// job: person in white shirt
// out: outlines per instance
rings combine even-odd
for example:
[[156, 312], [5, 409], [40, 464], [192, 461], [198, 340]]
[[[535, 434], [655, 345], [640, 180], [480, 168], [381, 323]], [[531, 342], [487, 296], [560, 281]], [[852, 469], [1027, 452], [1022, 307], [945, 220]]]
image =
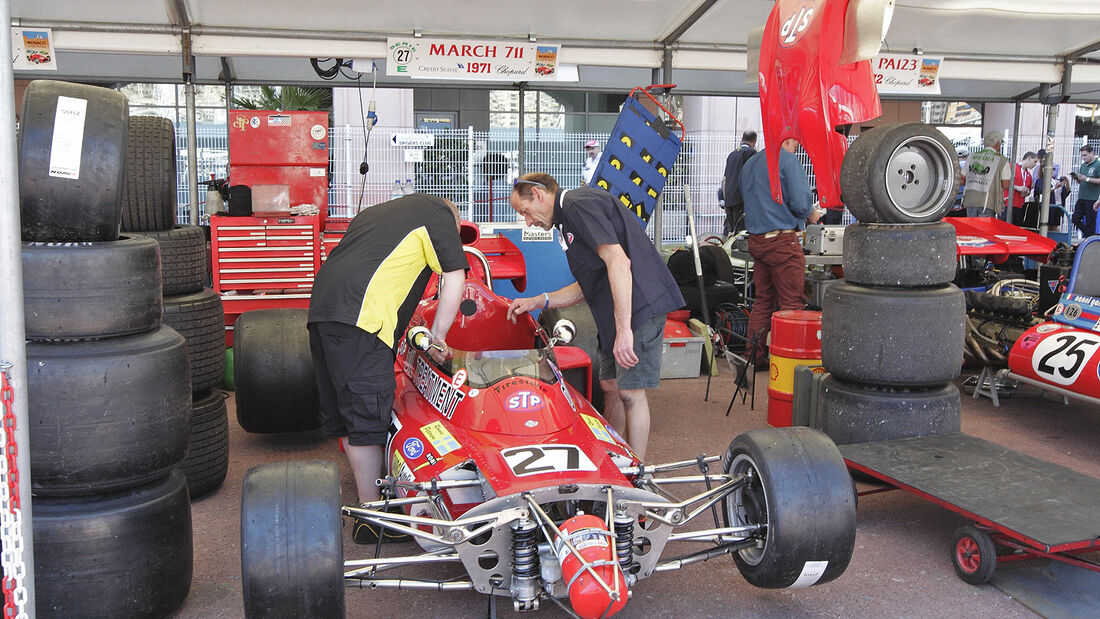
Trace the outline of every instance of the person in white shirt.
[[594, 139], [586, 141], [584, 148], [586, 156], [582, 166], [581, 177], [581, 185], [586, 186], [590, 184], [594, 173], [602, 155], [599, 142]]

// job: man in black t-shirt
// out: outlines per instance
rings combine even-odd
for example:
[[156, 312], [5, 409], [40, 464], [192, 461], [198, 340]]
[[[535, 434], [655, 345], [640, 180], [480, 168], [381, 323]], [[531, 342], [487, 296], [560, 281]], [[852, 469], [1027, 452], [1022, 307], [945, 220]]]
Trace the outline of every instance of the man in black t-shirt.
[[[317, 273], [312, 290], [308, 319], [310, 342], [320, 399], [322, 435], [340, 438], [352, 467], [361, 503], [381, 498], [375, 482], [382, 472], [383, 453], [395, 390], [394, 349], [405, 330], [433, 272], [441, 274], [441, 292], [431, 333], [446, 352], [445, 337], [455, 317], [462, 297], [467, 263], [458, 233], [459, 215], [454, 204], [441, 198], [417, 193], [364, 209], [352, 220], [344, 236]], [[432, 350], [433, 357], [447, 354]]]
[[757, 132], [748, 129], [743, 134], [739, 148], [731, 152], [727, 157], [724, 170], [722, 190], [725, 210], [727, 215], [723, 230], [727, 234], [735, 234], [745, 228], [744, 221], [744, 198], [741, 191], [739, 177], [745, 163], [756, 153], [755, 146], [757, 139]]
[[534, 297], [518, 298], [509, 306], [508, 317], [514, 321], [517, 314], [552, 307], [563, 307], [587, 301], [596, 323], [600, 351], [599, 376], [605, 397], [605, 415], [614, 428], [620, 432], [640, 459], [644, 459], [648, 439], [650, 419], [646, 389], [658, 387], [665, 320], [668, 313], [686, 305], [677, 284], [635, 216], [620, 205], [604, 190], [587, 186], [565, 192], [551, 175], [534, 173], [525, 175], [518, 180], [510, 199], [512, 207], [524, 218], [527, 224], [548, 230], [557, 226], [570, 269], [577, 281], [559, 290]]

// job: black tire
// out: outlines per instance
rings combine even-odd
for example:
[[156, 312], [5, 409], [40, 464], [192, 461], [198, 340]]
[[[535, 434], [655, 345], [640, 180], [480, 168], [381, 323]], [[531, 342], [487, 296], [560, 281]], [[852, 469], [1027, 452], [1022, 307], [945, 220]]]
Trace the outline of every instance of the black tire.
[[903, 123], [876, 127], [860, 135], [852, 144], [843, 160], [840, 176], [843, 202], [858, 221], [865, 223], [926, 223], [938, 221], [950, 210], [958, 191], [958, 159], [953, 145], [944, 135], [933, 127], [922, 123]]
[[199, 226], [178, 225], [167, 230], [145, 232], [140, 234], [157, 240], [160, 246], [163, 278], [163, 292], [164, 296], [185, 294], [202, 290], [207, 280], [207, 255], [205, 235]]
[[[124, 94], [105, 88], [47, 80], [36, 80], [29, 84], [24, 94], [19, 139], [19, 179], [22, 240], [50, 242], [113, 241], [118, 238], [121, 220], [121, 192], [127, 135], [128, 104]], [[82, 116], [69, 114], [67, 118], [81, 118], [82, 122], [58, 136], [59, 153], [53, 153], [55, 121], [59, 97], [66, 97], [68, 102], [83, 102], [86, 107]], [[64, 159], [75, 152], [74, 144], [80, 144], [79, 161], [67, 168]]]
[[245, 615], [248, 619], [274, 617], [343, 618], [345, 612], [339, 474], [332, 462], [313, 461], [277, 463], [254, 467], [248, 471], [244, 481], [241, 503], [241, 566]]
[[[712, 286], [716, 281], [735, 282], [735, 276], [731, 262], [730, 257], [722, 247], [718, 245], [705, 244], [699, 246], [700, 261], [704, 286]], [[697, 278], [695, 270], [694, 256], [691, 249], [684, 249], [673, 253], [668, 260], [668, 268], [680, 286], [697, 285]]]
[[310, 430], [319, 427], [319, 399], [315, 380], [307, 327], [308, 309], [265, 309], [244, 312], [237, 319], [234, 330], [234, 375], [237, 421], [242, 428], [252, 433], [280, 433]]
[[723, 460], [723, 470], [729, 474], [754, 473], [748, 485], [736, 491], [722, 502], [727, 526], [766, 524], [762, 544], [743, 549], [733, 555], [741, 573], [749, 583], [761, 588], [781, 588], [822, 584], [839, 577], [848, 566], [854, 548], [856, 521], [855, 500], [852, 483], [843, 459], [833, 442], [816, 430], [801, 427], [793, 428], [752, 430], [737, 437], [731, 442]]
[[560, 308], [550, 308], [540, 313], [539, 323], [549, 334], [558, 320], [567, 319], [573, 322], [576, 328], [575, 336], [570, 345], [583, 349], [591, 361], [591, 375], [587, 377], [578, 377], [579, 381], [571, 378], [572, 371], [567, 371], [562, 374], [574, 386], [583, 392], [583, 386], [580, 380], [590, 380], [592, 387], [591, 405], [598, 410], [602, 412], [604, 403], [604, 395], [599, 380], [599, 354], [598, 337], [595, 322], [590, 309], [586, 303], [581, 303], [572, 306]]
[[[743, 301], [743, 289], [741, 285], [729, 283], [724, 281], [717, 281], [712, 285], [703, 287], [709, 316], [713, 319], [719, 305], [725, 304], [740, 305]], [[702, 308], [703, 308], [702, 298], [697, 284], [679, 286], [687, 308], [691, 311], [691, 316], [702, 320], [703, 316]]]
[[177, 471], [160, 481], [128, 491], [81, 498], [34, 498], [33, 507], [36, 606], [39, 617], [166, 617], [182, 605], [190, 590], [193, 568], [193, 546], [190, 505], [183, 476]]
[[163, 476], [182, 462], [187, 452], [190, 430], [191, 398], [184, 338], [169, 327], [161, 327], [155, 331], [131, 336], [90, 341], [57, 343], [29, 342], [26, 347], [28, 375], [29, 426], [32, 490], [36, 496], [62, 496], [83, 495], [133, 487]]
[[217, 389], [213, 389], [208, 392], [196, 396], [192, 405], [192, 413], [190, 449], [181, 466], [186, 479], [191, 500], [199, 498], [217, 489], [223, 482], [227, 474], [229, 459], [229, 442], [227, 408], [224, 393]]
[[176, 192], [176, 162], [174, 126], [169, 119], [155, 116], [130, 116], [128, 123], [128, 142], [124, 170], [121, 230], [138, 232], [167, 230], [175, 224], [177, 203]]
[[25, 330], [27, 339], [88, 339], [123, 336], [156, 329], [161, 323], [162, 286], [158, 245], [151, 238], [122, 236], [116, 241], [56, 244], [50, 243], [23, 243], [22, 251]]
[[206, 288], [199, 292], [182, 295], [164, 297], [163, 322], [183, 335], [186, 341], [190, 368], [191, 388], [194, 393], [203, 392], [218, 385], [222, 380], [225, 364], [225, 319], [221, 299], [212, 289]]
[[992, 577], [997, 566], [996, 547], [990, 536], [983, 531], [972, 525], [966, 525], [954, 531], [952, 543], [952, 563], [959, 578], [970, 585], [979, 585], [987, 583]]
[[938, 386], [951, 381], [959, 375], [962, 366], [966, 319], [964, 293], [954, 285], [925, 289], [890, 289], [859, 286], [844, 282], [830, 285], [824, 294], [822, 325], [822, 358], [825, 369], [844, 380], [872, 385], [905, 387]]
[[956, 276], [957, 254], [955, 227], [945, 221], [928, 224], [852, 224], [845, 229], [843, 253], [845, 281], [859, 285], [914, 288], [946, 285], [952, 282]]
[[959, 391], [954, 384], [923, 390], [879, 389], [849, 384], [829, 375], [823, 382], [821, 417], [817, 426], [838, 445], [888, 440], [959, 432], [961, 403]]

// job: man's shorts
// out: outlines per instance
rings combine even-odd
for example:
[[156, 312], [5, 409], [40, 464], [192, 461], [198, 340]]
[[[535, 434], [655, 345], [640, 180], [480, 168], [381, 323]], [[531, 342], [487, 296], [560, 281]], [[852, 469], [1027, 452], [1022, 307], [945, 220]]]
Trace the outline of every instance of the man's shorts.
[[391, 417], [395, 387], [393, 351], [376, 336], [351, 325], [335, 322], [309, 323], [310, 346], [319, 394], [321, 429], [322, 435], [328, 437], [347, 437], [350, 446], [384, 446]]
[[605, 352], [601, 345], [599, 356], [599, 380], [617, 379], [619, 390], [651, 389], [658, 387], [660, 374], [664, 330], [666, 315], [661, 314], [650, 319], [634, 331], [634, 351], [639, 360], [633, 368], [624, 368], [618, 365], [613, 355]]

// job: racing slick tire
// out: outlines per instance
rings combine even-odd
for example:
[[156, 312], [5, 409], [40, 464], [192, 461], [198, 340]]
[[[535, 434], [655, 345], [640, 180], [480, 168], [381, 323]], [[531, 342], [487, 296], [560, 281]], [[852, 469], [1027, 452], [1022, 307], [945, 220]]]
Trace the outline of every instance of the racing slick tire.
[[953, 384], [922, 390], [878, 388], [849, 384], [832, 376], [827, 376], [822, 383], [822, 405], [821, 416], [815, 425], [839, 445], [943, 434], [959, 432], [961, 403], [958, 388]]
[[38, 617], [168, 617], [183, 604], [190, 590], [193, 574], [193, 540], [190, 504], [183, 475], [174, 471], [163, 479], [134, 489], [88, 497], [54, 498], [34, 497], [33, 512], [35, 593]]
[[22, 252], [25, 331], [27, 339], [74, 340], [124, 336], [156, 329], [161, 323], [162, 288], [159, 251], [156, 241], [142, 237], [123, 235], [116, 241], [77, 243], [23, 243]]
[[[128, 103], [124, 94], [106, 88], [49, 80], [35, 80], [28, 85], [24, 95], [18, 149], [21, 230], [22, 240], [50, 242], [115, 241], [119, 235], [121, 220], [121, 195], [128, 123]], [[62, 121], [58, 121], [58, 101], [62, 101]]]
[[176, 218], [176, 163], [174, 126], [169, 119], [155, 116], [129, 116], [128, 139], [123, 180], [121, 230], [137, 232], [166, 230], [174, 226]]
[[829, 286], [824, 294], [822, 322], [822, 360], [825, 368], [839, 378], [852, 382], [881, 386], [909, 387], [940, 386], [956, 378], [961, 371], [965, 341], [966, 311], [964, 293], [953, 285], [923, 289], [894, 289], [865, 287], [844, 282]]
[[276, 463], [254, 467], [248, 471], [244, 480], [241, 503], [241, 566], [245, 616], [250, 619], [292, 617], [343, 618], [345, 610], [340, 492], [339, 474], [333, 462], [313, 461]]
[[180, 468], [186, 476], [189, 493], [192, 500], [199, 498], [217, 489], [223, 482], [227, 474], [229, 461], [229, 437], [226, 398], [221, 390], [213, 389], [204, 394], [195, 394], [192, 406], [190, 449]]
[[945, 222], [926, 224], [852, 224], [845, 229], [843, 253], [845, 281], [858, 285], [908, 288], [941, 286], [951, 283], [956, 276], [957, 260], [956, 234], [954, 226]]
[[731, 443], [723, 459], [723, 470], [730, 475], [753, 474], [748, 484], [727, 496], [722, 503], [727, 526], [766, 524], [766, 532], [757, 545], [742, 549], [733, 555], [740, 572], [749, 583], [761, 588], [782, 588], [826, 583], [840, 576], [848, 566], [854, 547], [856, 524], [855, 494], [845, 463], [835, 444], [820, 432], [809, 427], [753, 430], [737, 436]]
[[163, 281], [163, 292], [165, 296], [186, 294], [200, 291], [204, 288], [207, 277], [207, 256], [205, 235], [201, 227], [188, 225], [177, 225], [166, 230], [141, 232], [141, 235], [155, 239], [160, 244]]
[[319, 399], [314, 372], [307, 327], [308, 309], [263, 309], [243, 312], [237, 319], [234, 330], [234, 379], [237, 421], [244, 430], [254, 433], [281, 433], [311, 430], [319, 427]]
[[852, 144], [842, 162], [840, 177], [842, 200], [852, 214], [861, 223], [926, 223], [938, 221], [950, 210], [958, 191], [958, 161], [954, 146], [943, 134], [933, 127], [922, 123], [902, 123], [877, 127], [861, 134]]
[[178, 331], [186, 340], [190, 368], [191, 388], [194, 393], [202, 392], [218, 385], [224, 375], [225, 353], [225, 335], [224, 312], [220, 296], [208, 287], [198, 292], [164, 297], [163, 323]]
[[184, 337], [164, 325], [153, 331], [132, 336], [75, 342], [28, 342], [26, 346], [30, 434], [31, 487], [35, 496], [76, 496], [134, 487], [162, 477], [185, 460], [190, 433], [191, 397]]
[[[583, 349], [589, 357], [591, 364], [591, 376], [592, 394], [591, 403], [597, 410], [602, 412], [604, 403], [604, 395], [599, 379], [599, 355], [598, 340], [595, 322], [590, 309], [587, 303], [581, 303], [572, 306], [546, 309], [540, 313], [538, 321], [542, 328], [549, 333], [557, 321], [567, 319], [574, 323], [576, 330], [574, 338], [570, 345]], [[572, 379], [571, 372], [567, 372], [563, 375], [571, 384], [583, 393], [584, 389], [583, 384], [578, 384]]]

